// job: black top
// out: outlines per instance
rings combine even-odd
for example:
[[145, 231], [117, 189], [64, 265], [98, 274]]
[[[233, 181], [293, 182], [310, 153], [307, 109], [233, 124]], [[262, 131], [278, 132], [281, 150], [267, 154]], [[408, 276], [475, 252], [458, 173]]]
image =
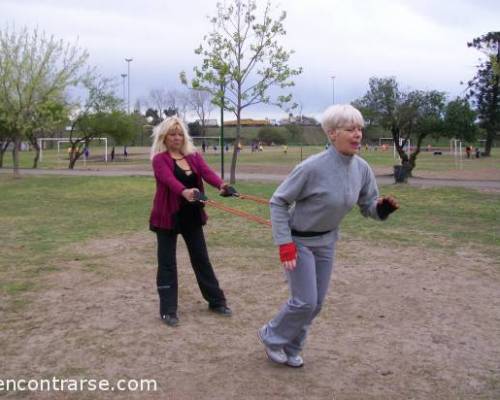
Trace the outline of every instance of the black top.
[[[192, 229], [199, 226], [203, 225], [202, 221], [201, 210], [204, 206], [203, 203], [197, 202], [189, 202], [183, 197], [182, 197], [179, 211], [174, 216], [174, 225], [173, 229], [161, 229], [150, 225], [150, 229], [155, 232], [160, 231], [179, 233], [179, 232]], [[197, 188], [197, 174], [192, 172], [188, 175], [177, 163], [174, 159], [174, 177], [188, 189]]]
[[[179, 232], [182, 230], [193, 228], [202, 225], [201, 211], [202, 203], [198, 202], [190, 202], [183, 198], [182, 197], [180, 208], [175, 217], [174, 231]], [[182, 183], [187, 189], [197, 188], [197, 175], [192, 172], [188, 175], [175, 161], [174, 166], [174, 175], [178, 181]]]

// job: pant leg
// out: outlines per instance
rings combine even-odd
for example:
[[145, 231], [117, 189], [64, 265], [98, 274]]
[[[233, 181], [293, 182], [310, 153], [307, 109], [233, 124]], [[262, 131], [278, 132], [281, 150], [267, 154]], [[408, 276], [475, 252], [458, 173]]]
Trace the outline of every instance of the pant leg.
[[320, 312], [327, 293], [333, 268], [335, 249], [335, 242], [328, 245], [310, 248], [314, 256], [316, 271], [317, 299], [317, 303], [313, 311], [307, 324], [304, 325], [297, 336], [290, 341], [284, 348], [285, 352], [290, 355], [297, 355], [303, 348], [310, 327], [313, 320]]
[[176, 258], [176, 252], [177, 234], [162, 231], [158, 231], [157, 234], [158, 247], [157, 251], [158, 255], [157, 288], [160, 300], [160, 314], [163, 315], [170, 313], [176, 313], [178, 304], [178, 284]]
[[290, 344], [293, 339], [297, 337], [307, 324], [310, 323], [311, 316], [316, 307], [318, 295], [317, 290], [317, 284], [315, 260], [312, 251], [306, 246], [297, 244], [297, 264], [294, 270], [286, 272], [290, 292], [290, 296], [288, 300], [281, 309], [279, 313], [267, 324], [265, 330], [262, 334], [264, 343], [271, 348], [280, 348], [285, 347]]
[[202, 295], [209, 305], [214, 307], [219, 306], [226, 305], [226, 300], [223, 292], [220, 287], [209, 258], [205, 240], [202, 227], [201, 226], [181, 232], [186, 244], [189, 253], [191, 264], [195, 274]]

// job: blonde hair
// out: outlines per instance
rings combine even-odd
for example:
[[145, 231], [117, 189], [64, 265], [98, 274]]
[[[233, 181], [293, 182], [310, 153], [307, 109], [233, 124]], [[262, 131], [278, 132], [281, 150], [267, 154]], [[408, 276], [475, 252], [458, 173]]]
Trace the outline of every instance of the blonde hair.
[[328, 136], [329, 132], [341, 128], [355, 126], [364, 127], [364, 120], [360, 111], [351, 105], [347, 104], [343, 105], [334, 105], [327, 108], [323, 113], [321, 125], [326, 135]]
[[165, 138], [167, 134], [175, 130], [179, 129], [182, 133], [184, 137], [184, 142], [181, 151], [184, 155], [195, 153], [197, 150], [193, 143], [193, 141], [185, 125], [181, 119], [177, 117], [169, 117], [163, 121], [153, 129], [152, 138], [153, 138], [153, 142], [150, 153], [150, 157], [151, 161], [157, 154], [167, 151], [168, 149], [165, 144]]

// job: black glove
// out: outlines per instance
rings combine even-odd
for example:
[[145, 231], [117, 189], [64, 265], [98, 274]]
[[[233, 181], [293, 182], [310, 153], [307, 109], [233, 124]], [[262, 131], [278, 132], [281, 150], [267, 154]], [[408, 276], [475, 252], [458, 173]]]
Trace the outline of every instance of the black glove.
[[208, 199], [208, 197], [203, 193], [198, 190], [196, 191], [195, 192], [195, 201], [207, 201]]
[[388, 216], [398, 208], [396, 207], [389, 202], [385, 197], [382, 202], [378, 204], [377, 205], [377, 213], [380, 219], [383, 220], [387, 219]]
[[239, 194], [235, 188], [231, 186], [228, 186], [224, 188], [222, 193], [220, 193], [220, 196], [225, 197], [229, 197], [233, 196], [238, 197], [239, 195]]

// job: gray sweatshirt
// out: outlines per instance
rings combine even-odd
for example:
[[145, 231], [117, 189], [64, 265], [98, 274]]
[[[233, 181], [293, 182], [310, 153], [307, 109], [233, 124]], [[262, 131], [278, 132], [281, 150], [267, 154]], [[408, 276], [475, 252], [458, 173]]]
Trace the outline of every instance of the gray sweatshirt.
[[338, 152], [333, 145], [326, 150], [310, 157], [295, 167], [288, 177], [282, 182], [273, 195], [270, 201], [271, 220], [274, 242], [278, 245], [292, 242], [291, 230], [317, 232], [332, 231], [336, 234], [342, 219], [353, 207], [357, 203], [363, 216], [380, 220], [376, 211], [376, 204], [379, 193], [374, 174], [367, 162], [358, 156], [347, 156]]

